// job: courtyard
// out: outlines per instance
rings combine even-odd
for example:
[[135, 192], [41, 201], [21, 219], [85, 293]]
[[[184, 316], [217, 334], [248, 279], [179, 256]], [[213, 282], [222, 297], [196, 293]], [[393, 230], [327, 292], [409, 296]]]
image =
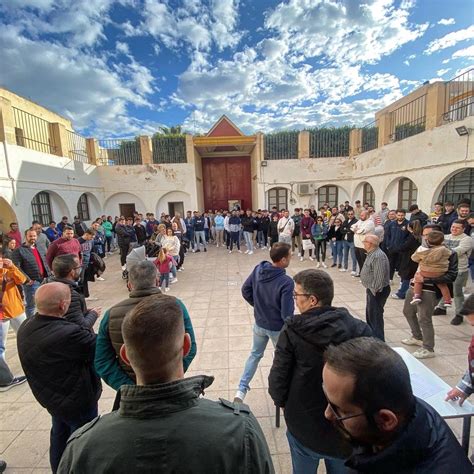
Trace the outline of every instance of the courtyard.
[[[209, 374], [216, 378], [205, 396], [216, 401], [220, 398], [232, 400], [252, 343], [253, 310], [241, 297], [240, 290], [242, 284], [257, 263], [269, 257], [266, 251], [256, 250], [254, 255], [235, 254], [229, 255], [224, 248], [211, 247], [207, 253], [188, 253], [184, 265], [185, 270], [178, 274], [179, 282], [171, 286], [170, 295], [180, 298], [186, 305], [192, 320], [198, 346], [197, 354], [186, 375]], [[50, 473], [48, 454], [51, 420], [49, 415], [35, 400], [27, 383], [0, 394], [0, 458], [8, 462], [7, 473]], [[275, 428], [275, 408], [267, 392], [269, 371], [272, 361], [272, 349], [270, 344], [251, 384], [252, 388], [245, 400], [259, 421], [267, 440], [277, 473], [291, 473], [291, 464], [283, 416], [281, 427]], [[467, 368], [467, 353], [472, 329], [466, 322], [456, 327], [449, 324], [452, 314], [434, 317], [436, 337], [436, 357], [422, 362], [452, 386], [457, 382]], [[91, 294], [99, 300], [89, 305], [102, 307], [102, 314], [110, 306], [127, 297], [127, 290], [122, 279], [118, 254], [106, 259], [105, 281], [90, 284]], [[327, 271], [332, 277], [335, 285], [334, 306], [345, 306], [355, 316], [365, 320], [365, 292], [359, 280], [330, 267]], [[388, 344], [400, 347], [400, 340], [410, 335], [402, 310], [403, 302], [389, 298], [385, 308], [385, 332]], [[11, 331], [8, 338], [6, 355], [9, 366], [16, 375], [22, 372], [17, 354], [15, 334]], [[107, 414], [111, 409], [116, 392], [104, 384], [102, 397], [99, 402], [99, 411]], [[314, 267], [315, 263], [307, 260], [301, 263], [295, 255], [286, 273], [292, 276], [302, 269]], [[448, 422], [459, 439], [461, 432], [461, 421], [456, 420]], [[407, 347], [411, 353], [417, 348]], [[326, 472], [321, 465], [318, 472]], [[392, 290], [399, 281], [395, 279]], [[471, 453], [473, 441], [471, 436]]]

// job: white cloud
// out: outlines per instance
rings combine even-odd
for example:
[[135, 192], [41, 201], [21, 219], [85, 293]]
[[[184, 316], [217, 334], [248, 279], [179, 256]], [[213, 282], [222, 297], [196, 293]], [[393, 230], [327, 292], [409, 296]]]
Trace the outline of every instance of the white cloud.
[[455, 23], [455, 19], [453, 18], [443, 18], [436, 23], [439, 25], [446, 25], [444, 26], [450, 25], [454, 25]]
[[474, 58], [474, 45], [465, 48], [457, 51], [453, 53], [452, 58], [467, 58], [469, 59]]
[[440, 77], [445, 75], [446, 74], [450, 71], [451, 71], [451, 68], [443, 68], [445, 69], [440, 69], [437, 71], [437, 75]]
[[121, 53], [125, 54], [129, 54], [130, 52], [128, 44], [123, 42], [117, 42], [116, 45], [116, 50]]
[[429, 43], [428, 47], [423, 53], [429, 55], [437, 51], [445, 49], [454, 46], [458, 43], [462, 41], [469, 40], [474, 38], [474, 25], [471, 25], [470, 27], [450, 33]]

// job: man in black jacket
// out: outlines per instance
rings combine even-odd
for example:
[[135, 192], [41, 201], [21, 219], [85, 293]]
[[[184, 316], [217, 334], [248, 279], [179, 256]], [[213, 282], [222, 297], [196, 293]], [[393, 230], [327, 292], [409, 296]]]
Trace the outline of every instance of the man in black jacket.
[[432, 407], [413, 395], [408, 369], [401, 357], [391, 348], [379, 340], [364, 337], [347, 341], [337, 346], [330, 346], [325, 353], [325, 365], [323, 371], [323, 389], [327, 399], [326, 417], [350, 440], [354, 447], [353, 452], [346, 465], [352, 472], [393, 474], [408, 473], [428, 474], [447, 473], [466, 474], [472, 472], [472, 466], [448, 425]]
[[46, 263], [46, 255], [36, 246], [37, 234], [35, 230], [30, 229], [25, 232], [25, 242], [13, 252], [12, 259], [13, 263], [22, 271], [28, 279], [23, 286], [24, 293], [26, 302], [25, 307], [25, 311], [27, 318], [33, 317], [35, 310], [35, 292], [39, 287], [44, 278], [48, 277], [49, 270]]
[[54, 276], [49, 279], [49, 282], [59, 282], [67, 285], [70, 289], [71, 297], [71, 301], [67, 311], [63, 317], [67, 320], [77, 324], [86, 328], [92, 328], [97, 319], [101, 313], [101, 308], [94, 308], [88, 310], [84, 297], [79, 291], [79, 281], [82, 271], [82, 267], [77, 256], [72, 254], [67, 254], [58, 256], [54, 259], [52, 268]]
[[269, 392], [277, 407], [283, 407], [285, 417], [294, 473], [316, 472], [321, 459], [324, 459], [328, 472], [338, 472], [344, 469], [344, 460], [351, 452], [350, 446], [344, 438], [323, 415], [327, 404], [322, 388], [323, 353], [330, 344], [339, 344], [354, 337], [371, 336], [372, 332], [366, 323], [351, 316], [345, 308], [336, 308], [332, 306], [334, 291], [333, 281], [326, 272], [315, 269], [300, 271], [294, 278], [295, 284], [294, 300], [301, 314], [289, 318], [279, 337], [273, 363], [269, 377]]
[[96, 374], [93, 366], [96, 337], [95, 332], [68, 321], [64, 317], [71, 301], [71, 293], [67, 285], [56, 282], [43, 285], [36, 291], [36, 302], [38, 313], [32, 318], [25, 321], [21, 326], [17, 335], [18, 352], [21, 364], [35, 398], [52, 415], [52, 422], [50, 452], [50, 462], [53, 473], [55, 473], [69, 437], [76, 430], [96, 417], [98, 413], [97, 403], [102, 391], [100, 380]]
[[426, 225], [428, 221], [428, 215], [419, 209], [418, 204], [414, 204], [409, 207], [409, 211], [411, 214], [410, 218], [410, 222], [412, 222], [415, 220], [419, 220], [422, 227]]

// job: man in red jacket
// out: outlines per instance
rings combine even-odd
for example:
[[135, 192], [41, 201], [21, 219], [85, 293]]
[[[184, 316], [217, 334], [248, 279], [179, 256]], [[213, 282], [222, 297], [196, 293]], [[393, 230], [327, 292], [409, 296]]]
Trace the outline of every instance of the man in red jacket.
[[52, 242], [48, 249], [46, 256], [47, 266], [52, 269], [52, 263], [55, 257], [59, 255], [69, 254], [73, 254], [78, 256], [79, 260], [81, 260], [81, 248], [80, 244], [77, 239], [74, 238], [74, 229], [70, 226], [65, 226], [62, 237]]

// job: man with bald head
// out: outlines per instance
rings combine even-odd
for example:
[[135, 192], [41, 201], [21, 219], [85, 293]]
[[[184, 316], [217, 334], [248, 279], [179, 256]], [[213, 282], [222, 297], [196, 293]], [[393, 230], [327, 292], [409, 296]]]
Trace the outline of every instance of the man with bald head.
[[374, 336], [384, 341], [384, 322], [383, 318], [384, 310], [384, 306], [390, 293], [390, 268], [389, 261], [385, 253], [379, 247], [380, 239], [375, 235], [370, 233], [365, 235], [363, 243], [367, 256], [361, 270], [360, 274], [361, 282], [366, 289], [366, 319], [367, 323], [372, 329]]
[[35, 398], [52, 415], [52, 425], [50, 441], [50, 462], [53, 473], [55, 473], [69, 437], [77, 429], [97, 416], [97, 403], [102, 390], [100, 380], [96, 374], [93, 366], [96, 338], [95, 333], [88, 328], [79, 325], [64, 318], [71, 301], [71, 291], [65, 283], [54, 282], [40, 286], [35, 294], [37, 313], [20, 327], [17, 335], [18, 353], [23, 369]]

